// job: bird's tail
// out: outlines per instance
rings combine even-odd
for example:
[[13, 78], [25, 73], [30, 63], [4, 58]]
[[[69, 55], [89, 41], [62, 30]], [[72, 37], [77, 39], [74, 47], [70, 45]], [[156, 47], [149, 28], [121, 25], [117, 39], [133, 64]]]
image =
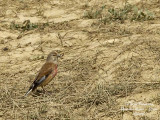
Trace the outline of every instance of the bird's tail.
[[35, 90], [35, 87], [36, 89], [34, 82], [30, 87], [29, 89], [24, 96], [27, 96], [30, 92]]

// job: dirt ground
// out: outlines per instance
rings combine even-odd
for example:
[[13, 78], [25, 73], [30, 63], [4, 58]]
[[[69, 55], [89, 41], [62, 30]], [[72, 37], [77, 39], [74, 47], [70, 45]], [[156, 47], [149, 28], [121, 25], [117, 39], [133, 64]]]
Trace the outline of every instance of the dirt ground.
[[[160, 0], [149, 1], [135, 0], [115, 0], [117, 1], [105, 0], [102, 1], [94, 0], [19, 0], [1, 0], [0, 3], [0, 120], [160, 120], [160, 114], [160, 58]], [[95, 10], [105, 5], [105, 10], [112, 8], [123, 8], [126, 3], [137, 6], [140, 9], [146, 9], [154, 13], [154, 19], [148, 20], [134, 20], [132, 21], [127, 19], [121, 22], [118, 20], [111, 20], [105, 24], [101, 22], [99, 17], [94, 16], [95, 18], [84, 17], [86, 12], [90, 10]], [[59, 61], [58, 73], [51, 83], [45, 87], [48, 93], [42, 93], [38, 95], [31, 94], [26, 97], [23, 97], [34, 79], [39, 70], [44, 63], [47, 56], [52, 50], [59, 50], [65, 55]], [[145, 17], [144, 12], [141, 16]], [[41, 88], [37, 88], [41, 92]]]

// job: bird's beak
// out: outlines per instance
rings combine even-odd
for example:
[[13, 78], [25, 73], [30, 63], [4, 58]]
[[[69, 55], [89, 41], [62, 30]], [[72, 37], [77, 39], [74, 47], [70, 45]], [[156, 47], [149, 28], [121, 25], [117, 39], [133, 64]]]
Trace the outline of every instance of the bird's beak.
[[64, 54], [63, 53], [61, 54], [57, 54], [57, 57], [62, 58], [63, 58]]

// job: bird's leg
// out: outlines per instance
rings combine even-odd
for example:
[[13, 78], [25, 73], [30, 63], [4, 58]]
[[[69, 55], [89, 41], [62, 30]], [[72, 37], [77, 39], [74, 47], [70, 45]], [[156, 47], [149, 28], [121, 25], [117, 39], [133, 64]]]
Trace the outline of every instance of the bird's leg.
[[49, 92], [45, 90], [43, 86], [42, 87], [44, 93], [49, 95], [51, 93], [47, 93]]
[[45, 94], [46, 91], [42, 85], [42, 88]]

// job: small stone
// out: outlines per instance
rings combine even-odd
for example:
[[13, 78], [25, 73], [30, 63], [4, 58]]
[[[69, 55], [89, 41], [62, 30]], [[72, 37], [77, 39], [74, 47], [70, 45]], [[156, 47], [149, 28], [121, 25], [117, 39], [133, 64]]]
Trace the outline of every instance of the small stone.
[[0, 43], [3, 44], [6, 42], [3, 40], [1, 40]]
[[4, 51], [8, 51], [10, 49], [8, 47], [4, 47], [3, 50]]
[[44, 57], [45, 56], [41, 55], [37, 57], [40, 59], [44, 59]]

